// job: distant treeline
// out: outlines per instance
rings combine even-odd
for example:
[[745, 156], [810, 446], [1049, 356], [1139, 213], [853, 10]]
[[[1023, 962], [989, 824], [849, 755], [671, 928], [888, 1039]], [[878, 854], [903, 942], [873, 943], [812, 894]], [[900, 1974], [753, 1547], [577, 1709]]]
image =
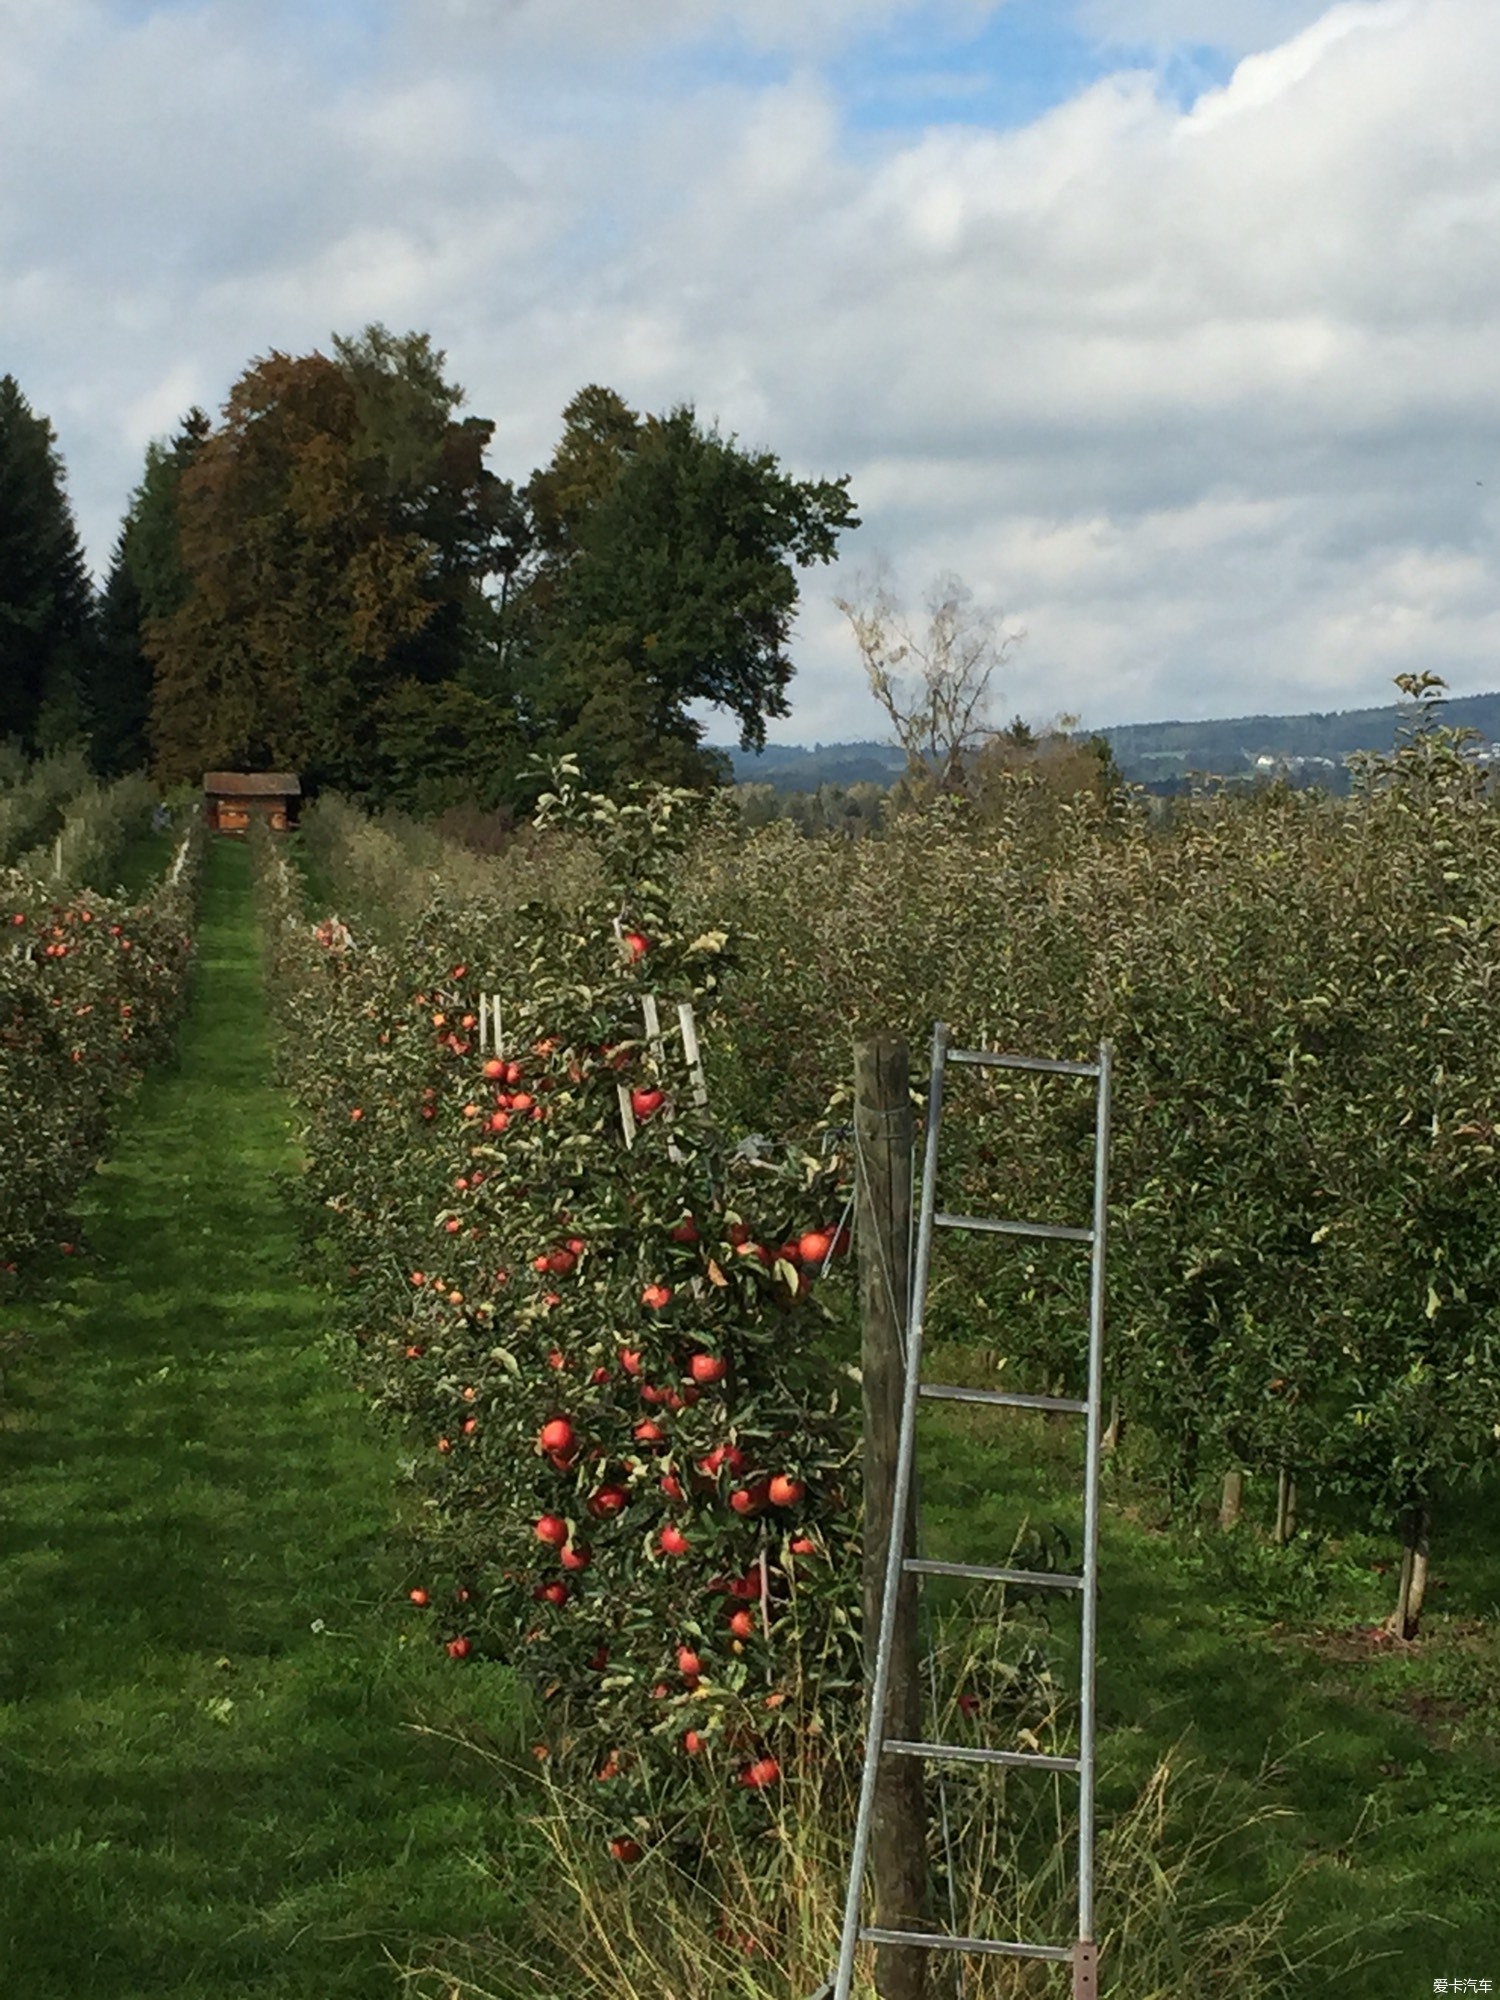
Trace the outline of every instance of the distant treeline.
[[[1194, 776], [1244, 777], [1256, 775], [1257, 759], [1273, 758], [1283, 765], [1292, 781], [1341, 792], [1348, 789], [1347, 757], [1361, 750], [1389, 754], [1413, 712], [1402, 704], [1345, 711], [1116, 725], [1089, 732], [1107, 740], [1122, 778], [1164, 793], [1187, 788]], [[867, 741], [802, 747], [772, 744], [762, 753], [725, 749], [736, 783], [768, 787], [780, 794], [813, 794], [825, 787], [890, 786], [903, 773], [905, 757], [892, 745]], [[1474, 730], [1485, 747], [1500, 740], [1500, 696], [1500, 692], [1449, 698], [1442, 717], [1450, 726]]]

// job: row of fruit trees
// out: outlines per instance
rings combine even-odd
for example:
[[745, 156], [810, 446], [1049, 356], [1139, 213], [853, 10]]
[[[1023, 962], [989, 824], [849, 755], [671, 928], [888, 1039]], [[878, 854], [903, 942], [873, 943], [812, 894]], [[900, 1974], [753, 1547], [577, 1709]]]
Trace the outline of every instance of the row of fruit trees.
[[[185, 1004], [191, 960], [202, 830], [194, 820], [161, 878], [140, 901], [92, 890], [50, 839], [0, 873], [0, 1272], [14, 1279], [28, 1256], [45, 1247], [71, 1249], [69, 1217], [76, 1195], [101, 1153], [119, 1104], [150, 1066], [170, 1053]], [[75, 863], [107, 860], [138, 818], [143, 824], [150, 793], [128, 780], [123, 788], [89, 788], [58, 821]], [[34, 832], [27, 798], [13, 823]]]
[[845, 1168], [837, 1151], [764, 1157], [732, 1141], [705, 1100], [691, 1029], [713, 1038], [726, 935], [681, 929], [662, 872], [683, 839], [683, 799], [667, 792], [617, 808], [559, 793], [542, 802], [542, 820], [587, 816], [601, 865], [594, 888], [566, 912], [546, 903], [433, 904], [399, 947], [355, 946], [337, 923], [307, 924], [296, 874], [269, 838], [257, 842], [286, 1077], [306, 1113], [306, 1188], [347, 1258], [347, 1316], [364, 1383], [419, 1443], [413, 1473], [427, 1504], [427, 1548], [411, 1593], [456, 1660], [483, 1655], [512, 1663], [537, 1702], [540, 1755], [599, 1812], [599, 1838], [622, 1863], [654, 1844], [697, 1862], [705, 1798], [761, 1826], [790, 1760], [860, 1697], [855, 1385], [825, 1350], [822, 1274], [844, 1249]]

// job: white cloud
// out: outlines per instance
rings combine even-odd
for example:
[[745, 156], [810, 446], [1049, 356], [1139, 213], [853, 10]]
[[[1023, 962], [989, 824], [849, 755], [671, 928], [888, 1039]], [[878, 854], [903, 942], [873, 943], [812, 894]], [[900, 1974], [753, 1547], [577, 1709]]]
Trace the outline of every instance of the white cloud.
[[[828, 50], [915, 16], [915, 0], [645, 0], [626, 10], [600, 0], [347, 0], [308, 42], [304, 10], [222, 0], [124, 13], [104, 0], [0, 1], [0, 313], [8, 367], [57, 426], [93, 560], [104, 564], [148, 436], [169, 432], [191, 401], [215, 405], [253, 354], [306, 349], [375, 318], [428, 329], [496, 431], [495, 469], [521, 477], [551, 449], [563, 405], [585, 381], [607, 381], [642, 408], [684, 399], [804, 476], [847, 472], [866, 525], [846, 542], [849, 570], [887, 553], [914, 604], [933, 572], [953, 568], [1030, 630], [1013, 672], [1013, 704], [1100, 720], [1383, 701], [1394, 671], [1428, 665], [1465, 688], [1499, 683], [1500, 519], [1500, 123], [1500, 11], [1488, 0], [1365, 0], [1330, 8], [1291, 0], [1089, 0], [1081, 15], [1101, 38], [1214, 42], [1244, 56], [1228, 83], [1185, 111], [1139, 66], [1100, 80], [1018, 130], [959, 123], [882, 136], [851, 129]], [[849, 581], [819, 569], [805, 578], [790, 740], [874, 733], [880, 727], [832, 595]], [[957, 29], [997, 11], [952, 0]]]
[[1230, 85], [1204, 95], [1183, 127], [1188, 136], [1204, 132], [1228, 118], [1243, 115], [1274, 103], [1316, 72], [1336, 42], [1367, 29], [1395, 28], [1410, 14], [1409, 0], [1344, 0], [1284, 43], [1264, 52], [1247, 56], [1237, 67]]

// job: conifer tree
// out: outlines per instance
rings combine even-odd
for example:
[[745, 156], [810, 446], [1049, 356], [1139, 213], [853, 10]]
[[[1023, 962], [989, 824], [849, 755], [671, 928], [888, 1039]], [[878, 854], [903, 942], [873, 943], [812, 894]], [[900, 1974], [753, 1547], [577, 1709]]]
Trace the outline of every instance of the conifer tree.
[[84, 688], [92, 639], [93, 597], [51, 424], [32, 410], [14, 377], [0, 376], [0, 737], [14, 736], [30, 747], [55, 747], [78, 733], [84, 721]]
[[187, 599], [191, 587], [182, 562], [176, 495], [183, 472], [192, 463], [212, 426], [204, 411], [193, 408], [170, 443], [154, 441], [148, 446], [144, 473], [119, 533], [99, 607], [99, 630], [88, 703], [95, 769], [111, 777], [146, 765], [150, 752], [149, 726], [154, 675], [143, 638], [147, 620], [169, 618]]

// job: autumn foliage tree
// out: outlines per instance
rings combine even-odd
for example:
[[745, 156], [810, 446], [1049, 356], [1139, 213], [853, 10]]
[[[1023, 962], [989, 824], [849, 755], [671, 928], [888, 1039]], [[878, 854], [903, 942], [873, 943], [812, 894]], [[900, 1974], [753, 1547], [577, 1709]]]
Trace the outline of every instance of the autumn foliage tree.
[[247, 369], [177, 487], [181, 558], [190, 587], [184, 603], [146, 625], [145, 644], [156, 671], [151, 727], [156, 769], [164, 778], [190, 778], [215, 765], [285, 766], [354, 790], [370, 790], [381, 778], [380, 704], [454, 675], [487, 561], [496, 485], [482, 463], [491, 425], [454, 417], [463, 393], [442, 377], [442, 358], [423, 335], [393, 336], [374, 326], [359, 341], [335, 341], [334, 356], [270, 354]]

